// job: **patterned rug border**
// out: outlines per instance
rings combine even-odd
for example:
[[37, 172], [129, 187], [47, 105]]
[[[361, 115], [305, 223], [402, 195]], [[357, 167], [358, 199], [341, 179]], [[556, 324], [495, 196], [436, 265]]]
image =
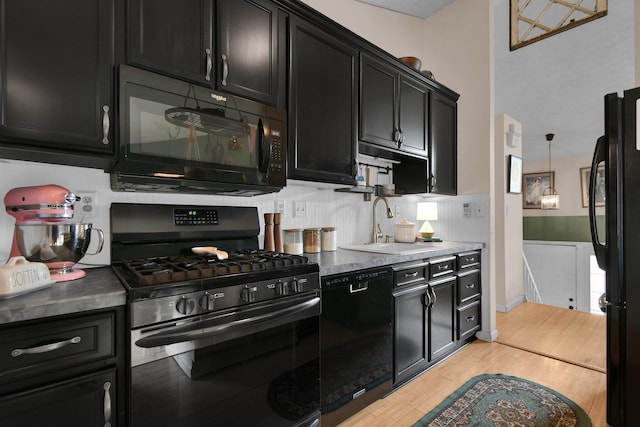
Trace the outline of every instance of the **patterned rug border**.
[[[533, 385], [549, 392], [564, 402], [574, 410], [577, 420], [576, 427], [591, 427], [592, 423], [587, 413], [577, 404], [562, 394], [554, 390], [533, 381], [518, 377], [502, 374], [483, 374], [471, 378], [446, 398], [443, 401], [412, 425], [412, 427], [424, 427], [435, 420], [456, 401], [465, 393], [478, 383], [488, 379], [504, 379], [518, 381]], [[476, 426], [479, 424], [472, 424]]]

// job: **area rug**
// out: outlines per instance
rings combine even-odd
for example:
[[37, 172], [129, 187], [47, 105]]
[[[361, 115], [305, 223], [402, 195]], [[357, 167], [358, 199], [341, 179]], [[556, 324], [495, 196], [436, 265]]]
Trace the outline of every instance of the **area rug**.
[[501, 427], [588, 427], [592, 425], [588, 415], [577, 405], [569, 399], [553, 390], [525, 379], [499, 374], [484, 374], [472, 378], [435, 408], [413, 425], [413, 427], [490, 426]]

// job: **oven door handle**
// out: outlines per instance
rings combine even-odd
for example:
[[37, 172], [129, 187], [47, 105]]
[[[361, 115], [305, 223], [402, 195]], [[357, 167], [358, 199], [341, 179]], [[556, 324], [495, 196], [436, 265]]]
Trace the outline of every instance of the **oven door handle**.
[[278, 326], [291, 318], [320, 304], [320, 297], [315, 297], [307, 301], [292, 306], [255, 316], [232, 321], [218, 325], [208, 327], [198, 326], [208, 322], [205, 320], [189, 325], [189, 329], [185, 330], [183, 326], [178, 326], [150, 336], [144, 337], [136, 341], [135, 345], [142, 348], [150, 348], [169, 345], [183, 342], [201, 340], [235, 332], [245, 329], [251, 328], [256, 329], [260, 326], [271, 324], [268, 326]]

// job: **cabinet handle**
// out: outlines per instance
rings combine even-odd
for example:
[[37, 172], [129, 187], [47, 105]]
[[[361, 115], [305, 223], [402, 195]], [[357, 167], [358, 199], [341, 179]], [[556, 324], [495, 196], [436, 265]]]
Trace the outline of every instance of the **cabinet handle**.
[[205, 79], [206, 81], [210, 81], [211, 77], [212, 65], [212, 54], [211, 49], [207, 48], [205, 49], [206, 55], [206, 70]]
[[470, 283], [472, 284], [467, 284], [465, 287], [468, 289], [473, 289], [475, 287], [475, 283]]
[[17, 357], [23, 354], [36, 354], [48, 352], [56, 350], [71, 344], [75, 344], [80, 343], [82, 337], [76, 336], [72, 338], [67, 340], [66, 340], [31, 348], [25, 349], [14, 349], [11, 353], [11, 357]]
[[471, 322], [475, 320], [475, 316], [470, 316], [466, 317], [466, 322]]
[[400, 130], [396, 128], [393, 133], [393, 141], [397, 143], [398, 141], [399, 143], [400, 135]]
[[223, 68], [223, 73], [221, 85], [225, 86], [227, 85], [228, 67], [227, 56], [224, 54], [222, 54]]
[[404, 142], [405, 138], [405, 134], [403, 133], [401, 129], [400, 128], [398, 144], [398, 148], [400, 148]]
[[449, 267], [449, 265], [447, 264], [443, 265], [440, 265], [436, 268], [438, 268], [438, 271], [447, 270]]
[[423, 303], [425, 311], [430, 309], [429, 308], [432, 306], [432, 301], [430, 292], [428, 287], [425, 291], [424, 295], [425, 299]]
[[411, 273], [406, 273], [404, 274], [405, 278], [416, 277], [418, 274], [418, 272], [416, 271]]
[[432, 306], [436, 304], [437, 300], [437, 296], [434, 289], [430, 286], [429, 285], [429, 290], [431, 293], [433, 298], [432, 301]]
[[105, 424], [104, 422], [104, 427], [111, 427], [111, 416], [112, 410], [110, 390], [111, 386], [111, 382], [105, 382], [103, 386], [104, 390], [104, 418]]
[[103, 112], [103, 118], [102, 122], [103, 126], [103, 138], [102, 142], [104, 145], [108, 145], [109, 141], [108, 136], [110, 127], [109, 110], [109, 106], [105, 104], [102, 108]]

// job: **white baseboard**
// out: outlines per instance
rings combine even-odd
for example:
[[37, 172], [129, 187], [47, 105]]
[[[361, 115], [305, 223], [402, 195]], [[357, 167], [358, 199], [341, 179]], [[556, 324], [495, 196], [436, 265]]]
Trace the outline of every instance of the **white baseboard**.
[[502, 305], [496, 305], [496, 311], [503, 312], [509, 312], [520, 304], [525, 301], [524, 296], [520, 296], [514, 300], [506, 306]]

